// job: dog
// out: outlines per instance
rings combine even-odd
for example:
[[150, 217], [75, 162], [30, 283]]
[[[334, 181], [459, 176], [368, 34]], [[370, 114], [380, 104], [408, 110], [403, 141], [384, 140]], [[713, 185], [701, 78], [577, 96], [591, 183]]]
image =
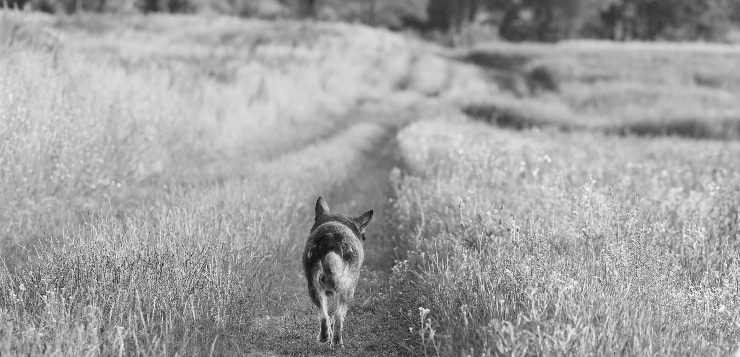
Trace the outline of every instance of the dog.
[[[315, 219], [306, 243], [302, 261], [308, 287], [308, 292], [312, 301], [319, 309], [320, 331], [316, 341], [323, 343], [328, 342], [331, 335], [331, 347], [343, 347], [342, 329], [345, 316], [359, 278], [360, 272], [364, 257], [363, 243], [365, 229], [373, 217], [373, 211], [370, 210], [357, 217], [353, 217], [332, 213], [326, 201], [320, 196], [317, 200], [315, 208]], [[328, 299], [333, 296], [336, 303], [336, 307], [332, 322], [329, 318]]]

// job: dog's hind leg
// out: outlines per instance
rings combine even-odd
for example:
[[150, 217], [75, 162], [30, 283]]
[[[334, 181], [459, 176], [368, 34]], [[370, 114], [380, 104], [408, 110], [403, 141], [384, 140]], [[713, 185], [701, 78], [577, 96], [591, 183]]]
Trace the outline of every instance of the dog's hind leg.
[[346, 314], [348, 309], [349, 297], [344, 294], [337, 294], [336, 301], [337, 299], [337, 306], [334, 315], [333, 328], [334, 326], [333, 336], [331, 346], [339, 348], [344, 347], [342, 335], [343, 323]]
[[324, 290], [318, 290], [317, 293], [319, 300], [319, 310], [320, 328], [320, 332], [317, 338], [318, 342], [324, 343], [329, 341], [329, 338], [332, 332], [332, 328], [331, 323], [328, 312], [328, 301], [327, 296]]

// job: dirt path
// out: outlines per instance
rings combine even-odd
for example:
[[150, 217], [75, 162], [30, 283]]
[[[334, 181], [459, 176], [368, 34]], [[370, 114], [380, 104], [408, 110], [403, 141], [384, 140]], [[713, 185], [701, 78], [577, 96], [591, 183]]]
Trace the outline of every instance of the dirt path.
[[[379, 356], [412, 355], [409, 348], [411, 336], [403, 315], [398, 313], [398, 308], [391, 299], [389, 279], [392, 265], [397, 257], [396, 247], [403, 247], [403, 242], [399, 241], [391, 215], [390, 205], [393, 192], [389, 180], [389, 173], [393, 168], [402, 166], [397, 148], [396, 137], [398, 130], [420, 116], [414, 109], [408, 109], [403, 112], [359, 111], [350, 114], [358, 116], [356, 122], [369, 121], [382, 124], [386, 131], [372, 148], [363, 153], [360, 170], [324, 195], [333, 211], [355, 215], [370, 209], [375, 210], [375, 216], [366, 233], [367, 239], [365, 243], [366, 258], [360, 282], [346, 320], [345, 339], [345, 348], [341, 350], [331, 350], [328, 345], [316, 343], [315, 339], [318, 329], [317, 313], [307, 297], [304, 278], [299, 270], [288, 276], [283, 283], [284, 293], [283, 310], [279, 313], [261, 317], [248, 329], [247, 336], [241, 336], [234, 352], [256, 356], [332, 356], [337, 355], [360, 356]], [[302, 250], [302, 243], [297, 247]]]

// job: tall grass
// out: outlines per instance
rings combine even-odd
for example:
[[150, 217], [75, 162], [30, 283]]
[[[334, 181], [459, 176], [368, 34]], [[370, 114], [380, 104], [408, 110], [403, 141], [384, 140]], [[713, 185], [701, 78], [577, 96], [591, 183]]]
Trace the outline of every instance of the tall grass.
[[230, 19], [156, 16], [118, 20], [80, 17], [82, 23], [46, 18], [36, 23], [16, 14], [3, 18], [2, 30], [22, 28], [31, 40], [38, 30], [59, 33], [63, 41], [51, 48], [36, 46], [34, 41], [17, 41], [18, 31], [2, 32], [0, 38], [13, 38], [0, 47], [0, 215], [4, 261], [0, 273], [0, 355], [61, 355], [134, 353], [149, 355], [240, 354], [259, 338], [258, 319], [284, 313], [287, 299], [297, 300], [299, 248], [310, 222], [308, 202], [358, 174], [365, 156], [386, 133], [394, 118], [347, 115], [367, 101], [382, 101], [400, 92], [413, 92], [412, 57], [403, 39], [385, 32], [346, 25], [246, 22]]
[[[94, 351], [105, 354], [124, 351], [154, 355], [177, 353], [186, 354], [206, 354], [221, 334], [218, 351], [236, 353], [235, 344], [248, 337], [248, 328], [256, 317], [283, 309], [286, 290], [282, 285], [293, 281], [285, 278], [298, 270], [300, 237], [309, 223], [307, 201], [357, 169], [362, 147], [346, 150], [353, 145], [370, 145], [381, 130], [371, 127], [357, 127], [324, 144], [260, 167], [259, 173], [249, 178], [182, 190], [173, 187], [166, 199], [116, 215], [97, 216], [79, 228], [69, 230], [47, 247], [38, 248], [32, 259], [20, 266], [2, 272], [4, 329], [8, 331], [0, 345], [5, 353], [25, 353], [78, 354]], [[324, 159], [330, 159], [335, 165], [326, 167]], [[338, 156], [338, 146], [346, 149]]]
[[416, 227], [416, 249], [400, 271], [412, 303], [430, 310], [424, 317], [432, 320], [422, 325], [421, 335], [426, 347], [425, 353], [451, 355], [683, 355], [722, 355], [734, 350], [740, 325], [738, 299], [738, 191], [740, 180], [737, 144], [703, 143], [673, 139], [629, 139], [590, 134], [529, 131], [509, 132], [480, 124], [439, 121], [413, 124], [399, 134], [400, 147], [414, 174], [396, 178], [398, 214]]
[[[133, 72], [154, 67], [168, 76], [167, 83], [173, 90], [183, 91], [194, 104], [193, 110], [212, 146], [209, 150], [228, 157], [247, 156], [250, 160], [273, 157], [302, 146], [345, 125], [343, 114], [364, 101], [384, 99], [394, 92], [407, 74], [413, 56], [402, 39], [385, 32], [345, 25], [305, 24], [297, 22], [264, 22], [222, 18], [153, 16], [147, 19], [137, 17], [113, 21], [104, 30], [92, 34], [85, 32], [69, 32], [68, 47]], [[62, 21], [56, 26], [69, 26]]]
[[[500, 44], [480, 47], [463, 56], [468, 61], [482, 66], [495, 73], [504, 72], [508, 75], [496, 74], [492, 79], [511, 95], [490, 99], [479, 103], [477, 112], [490, 120], [497, 121], [504, 113], [526, 126], [539, 125], [659, 136], [669, 134], [689, 137], [737, 139], [740, 131], [740, 110], [737, 91], [740, 86], [740, 79], [733, 69], [740, 65], [740, 54], [734, 46], [691, 44], [646, 44], [634, 43], [620, 44], [593, 42], [566, 43], [556, 45], [540, 45], [530, 44], [517, 46]], [[558, 110], [553, 116], [548, 109], [557, 106]]]
[[[494, 103], [496, 120], [524, 130], [554, 122], [573, 133], [539, 129], [508, 132], [460, 118], [412, 124], [397, 136], [406, 172], [394, 171], [395, 203], [390, 232], [409, 238], [409, 259], [398, 263], [388, 283], [378, 274], [365, 275], [374, 283], [356, 310], [394, 312], [389, 320], [411, 322], [409, 336], [392, 336], [394, 341], [421, 340], [421, 353], [581, 355], [588, 354], [671, 354], [712, 355], [728, 353], [739, 336], [738, 275], [738, 144], [730, 142], [626, 138], [597, 133], [663, 130], [682, 125], [707, 131], [705, 137], [735, 139], [736, 79], [731, 73], [736, 51], [671, 49], [644, 54], [644, 49], [621, 46], [593, 51], [570, 44], [545, 58], [551, 47], [519, 47], [484, 57], [489, 69], [451, 63], [389, 32], [338, 24], [243, 21], [237, 19], [161, 16], [119, 18], [88, 16], [57, 18], [16, 14], [2, 17], [0, 36], [0, 233], [4, 259], [0, 276], [0, 354], [88, 354], [205, 355], [243, 354], [258, 348], [270, 349], [307, 331], [308, 311], [286, 311], [301, 305], [296, 291], [303, 290], [298, 257], [315, 196], [328, 192], [348, 201], [358, 197], [380, 203], [374, 182], [370, 191], [350, 195], [348, 182], [378, 179], [395, 149], [380, 147], [399, 124], [461, 104]], [[386, 337], [400, 330], [372, 312], [375, 319], [357, 330]], [[383, 339], [366, 345], [386, 351], [400, 348]], [[550, 74], [555, 82], [549, 89], [539, 88]], [[385, 247], [373, 250], [371, 256], [391, 253]]]
[[[409, 70], [411, 56], [402, 39], [383, 32], [341, 25], [274, 24], [222, 18], [210, 19], [158, 16], [117, 20], [92, 17], [70, 25], [67, 20], [3, 13], [3, 37], [8, 39], [0, 57], [1, 164], [4, 170], [0, 182], [4, 204], [0, 214], [3, 224], [3, 244], [23, 243], [26, 238], [57, 235], [65, 225], [77, 221], [78, 215], [136, 204], [170, 180], [195, 183], [205, 180], [242, 176], [252, 171], [255, 163], [297, 149], [355, 122], [344, 114], [362, 102], [392, 95]], [[57, 28], [66, 41], [51, 49], [36, 47], [33, 39]], [[95, 35], [79, 30], [97, 23], [102, 29]]]
[[0, 63], [0, 138], [0, 164], [3, 168], [0, 177], [3, 207], [0, 211], [0, 219], [3, 223], [3, 244], [18, 244], [29, 238], [58, 233], [66, 223], [73, 222], [76, 214], [117, 207], [142, 198], [138, 190], [146, 182], [167, 173], [191, 151], [183, 145], [192, 134], [194, 124], [184, 111], [186, 107], [184, 100], [160, 85], [155, 73], [130, 75], [119, 69], [102, 66], [71, 54], [50, 54], [22, 51], [4, 50]]

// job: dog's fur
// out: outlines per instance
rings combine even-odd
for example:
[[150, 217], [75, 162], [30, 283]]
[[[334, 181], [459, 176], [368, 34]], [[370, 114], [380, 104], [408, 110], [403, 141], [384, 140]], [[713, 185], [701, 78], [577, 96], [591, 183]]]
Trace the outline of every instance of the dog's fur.
[[[308, 238], [303, 256], [303, 265], [308, 285], [309, 296], [315, 305], [319, 308], [320, 332], [317, 338], [318, 342], [327, 342], [332, 334], [331, 347], [343, 347], [342, 331], [344, 318], [353, 295], [360, 274], [360, 270], [364, 257], [363, 243], [365, 239], [364, 232], [373, 215], [373, 210], [368, 211], [357, 217], [349, 217], [344, 215], [331, 213], [327, 204], [323, 197], [319, 197], [316, 203], [315, 212], [315, 221]], [[333, 322], [329, 320], [328, 307], [328, 299], [332, 295], [336, 301], [336, 307], [333, 318]]]

